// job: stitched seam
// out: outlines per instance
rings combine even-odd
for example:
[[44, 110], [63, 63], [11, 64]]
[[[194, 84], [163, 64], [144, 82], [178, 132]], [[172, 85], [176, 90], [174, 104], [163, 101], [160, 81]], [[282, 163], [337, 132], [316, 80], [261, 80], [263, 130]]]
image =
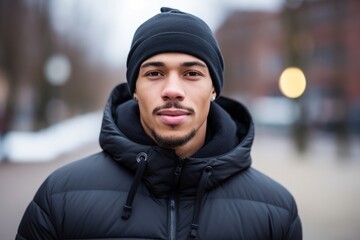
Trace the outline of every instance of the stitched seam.
[[215, 200], [219, 199], [224, 200], [234, 200], [247, 201], [251, 202], [260, 203], [271, 206], [285, 210], [290, 213], [291, 211], [288, 209], [282, 206], [277, 205], [270, 203], [258, 200], [247, 199], [241, 198], [230, 197], [228, 198], [207, 198], [210, 200]]
[[59, 194], [64, 194], [76, 192], [91, 192], [98, 191], [111, 192], [115, 192], [126, 193], [129, 191], [124, 191], [110, 190], [94, 189], [85, 189], [83, 190], [74, 190], [64, 191], [53, 193], [51, 194], [51, 198], [52, 197]]

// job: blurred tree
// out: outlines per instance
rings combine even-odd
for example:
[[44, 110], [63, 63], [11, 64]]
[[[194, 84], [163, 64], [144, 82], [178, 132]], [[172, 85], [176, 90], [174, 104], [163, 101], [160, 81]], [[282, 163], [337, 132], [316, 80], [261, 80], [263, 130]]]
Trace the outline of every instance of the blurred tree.
[[49, 25], [48, 16], [44, 10], [48, 1], [40, 1], [32, 2], [20, 0], [9, 1], [0, 1], [0, 66], [8, 77], [9, 89], [8, 99], [5, 112], [5, 122], [3, 132], [6, 132], [14, 128], [22, 130], [30, 130], [34, 127], [42, 126], [43, 119], [41, 117], [41, 105], [45, 102], [42, 94], [38, 94], [34, 89], [42, 89], [41, 85], [43, 82], [42, 65], [49, 49], [49, 37], [51, 30]]
[[[308, 99], [302, 99], [298, 102], [302, 104], [303, 109], [313, 109], [309, 118], [303, 114], [299, 122], [295, 127], [295, 137], [300, 148], [305, 146], [309, 126], [305, 125], [306, 121], [312, 122], [315, 131], [324, 130], [329, 132], [335, 136], [339, 155], [344, 155], [348, 154], [349, 138], [349, 125], [348, 121], [350, 105], [352, 99], [356, 99], [354, 93], [358, 92], [358, 79], [359, 75], [351, 69], [352, 63], [355, 56], [359, 56], [360, 49], [358, 44], [351, 45], [349, 39], [359, 39], [358, 28], [358, 21], [354, 21], [349, 19], [358, 19], [359, 1], [355, 0], [320, 0], [316, 1], [304, 0], [287, 0], [283, 11], [284, 17], [284, 21], [288, 38], [289, 54], [289, 64], [299, 66], [307, 73], [308, 85]], [[305, 108], [305, 100], [309, 103]]]
[[[300, 7], [302, 1], [296, 0], [287, 0], [284, 5], [283, 11], [282, 12], [283, 16], [284, 28], [287, 50], [288, 55], [287, 58], [287, 65], [293, 67], [297, 67], [304, 70], [304, 63], [302, 59], [302, 52], [301, 45], [298, 44], [299, 40], [300, 33], [300, 23], [299, 16], [296, 12], [296, 9]], [[293, 133], [294, 141], [298, 151], [301, 153], [305, 152], [307, 148], [308, 136], [308, 129], [306, 125], [306, 110], [304, 105], [304, 101], [300, 98], [297, 99], [293, 99], [295, 100], [299, 106], [300, 112], [299, 116], [293, 125]]]
[[[96, 110], [102, 107], [108, 93], [115, 83], [120, 81], [116, 76], [121, 70], [113, 69], [98, 61], [89, 61], [84, 42], [78, 39], [60, 35], [53, 27], [51, 15], [52, 1], [42, 0], [1, 0], [0, 5], [0, 71], [5, 74], [9, 91], [3, 116], [3, 123], [0, 132], [5, 133], [12, 130], [23, 130], [30, 131], [40, 129], [74, 115]], [[44, 73], [45, 64], [51, 56], [59, 53], [66, 56], [71, 66], [71, 73], [68, 80], [62, 85], [56, 87], [50, 83]], [[76, 26], [77, 21], [75, 17], [71, 25]], [[72, 7], [82, 7], [78, 3]], [[93, 28], [90, 21], [89, 28]]]

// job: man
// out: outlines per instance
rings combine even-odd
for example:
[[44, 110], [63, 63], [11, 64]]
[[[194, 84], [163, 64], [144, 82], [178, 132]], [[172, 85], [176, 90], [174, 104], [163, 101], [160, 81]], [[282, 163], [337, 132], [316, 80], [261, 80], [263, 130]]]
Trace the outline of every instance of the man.
[[40, 188], [27, 209], [19, 227], [16, 239], [202, 239], [207, 240], [218, 239], [302, 239], [301, 224], [293, 197], [280, 185], [251, 167], [250, 152], [254, 134], [254, 127], [248, 111], [239, 103], [220, 96], [223, 83], [223, 60], [217, 44], [208, 26], [197, 17], [174, 9], [162, 8], [161, 12], [141, 25], [135, 33], [127, 61], [127, 84], [121, 84], [113, 91], [105, 108], [100, 138], [101, 152], [61, 168], [50, 175]]

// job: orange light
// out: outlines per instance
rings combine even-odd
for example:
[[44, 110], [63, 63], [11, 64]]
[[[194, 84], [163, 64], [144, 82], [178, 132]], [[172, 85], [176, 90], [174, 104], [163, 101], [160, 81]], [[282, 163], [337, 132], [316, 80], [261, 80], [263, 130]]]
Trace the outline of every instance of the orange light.
[[304, 92], [306, 88], [306, 79], [301, 69], [294, 67], [289, 67], [291, 68], [286, 68], [282, 73], [279, 80], [279, 88], [283, 95], [289, 98], [297, 98], [301, 96]]

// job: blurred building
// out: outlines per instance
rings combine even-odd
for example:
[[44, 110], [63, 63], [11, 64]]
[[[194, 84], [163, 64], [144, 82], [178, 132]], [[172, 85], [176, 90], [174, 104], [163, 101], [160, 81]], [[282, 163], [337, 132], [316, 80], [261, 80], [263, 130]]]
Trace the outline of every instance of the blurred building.
[[305, 107], [307, 125], [324, 130], [328, 130], [342, 134], [346, 134], [347, 130], [354, 132], [359, 132], [360, 118], [360, 69], [357, 65], [360, 54], [360, 1], [356, 0], [306, 0], [300, 1], [288, 0], [280, 13], [268, 12], [253, 12], [235, 11], [226, 19], [216, 34], [226, 61], [226, 76], [225, 92], [228, 96], [237, 94], [245, 98], [281, 95], [278, 86], [279, 76], [285, 67], [294, 66], [301, 68], [307, 79], [307, 88], [305, 94], [298, 101]]
[[224, 93], [227, 95], [240, 95], [248, 100], [253, 97], [272, 95], [276, 95], [280, 93], [277, 85], [278, 79], [285, 65], [284, 61], [285, 57], [284, 36], [280, 15], [272, 12], [260, 12], [236, 11], [230, 14], [216, 33], [217, 38], [223, 54], [225, 62], [225, 75], [226, 83], [224, 87]]
[[[359, 131], [360, 117], [360, 69], [357, 62], [360, 57], [360, 17], [358, 13], [360, 10], [360, 1], [356, 0], [307, 0], [297, 7], [293, 8], [285, 6], [284, 10], [285, 16], [291, 16], [295, 30], [292, 35], [290, 43], [292, 48], [290, 51], [296, 51], [299, 58], [298, 62], [304, 69], [308, 78], [307, 102], [308, 117], [310, 122], [316, 127], [321, 127], [326, 130], [334, 130], [338, 132], [345, 131], [346, 125], [350, 125], [352, 131]], [[286, 20], [290, 19], [285, 17]]]

